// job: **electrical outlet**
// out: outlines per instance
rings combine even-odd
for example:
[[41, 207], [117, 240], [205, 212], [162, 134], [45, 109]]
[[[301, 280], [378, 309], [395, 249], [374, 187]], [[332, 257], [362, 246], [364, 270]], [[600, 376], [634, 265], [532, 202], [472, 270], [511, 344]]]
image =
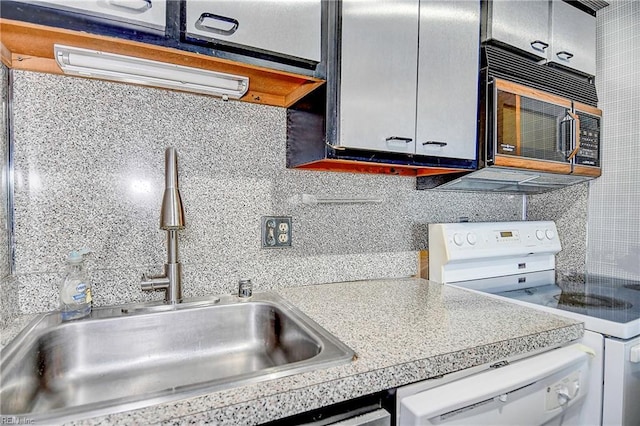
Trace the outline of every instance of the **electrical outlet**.
[[263, 216], [261, 222], [262, 248], [270, 248], [291, 247], [291, 217], [277, 216]]

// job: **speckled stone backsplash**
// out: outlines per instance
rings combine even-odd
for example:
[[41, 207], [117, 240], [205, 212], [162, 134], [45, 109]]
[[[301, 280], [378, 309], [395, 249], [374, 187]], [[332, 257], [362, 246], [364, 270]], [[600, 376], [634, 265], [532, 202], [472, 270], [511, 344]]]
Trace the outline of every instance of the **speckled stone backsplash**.
[[527, 220], [551, 220], [556, 223], [561, 244], [562, 250], [556, 257], [556, 269], [566, 274], [582, 276], [585, 272], [586, 254], [587, 224], [588, 182], [545, 193], [528, 196]]
[[[159, 229], [159, 213], [164, 184], [164, 148], [175, 145], [179, 155], [179, 175], [187, 226], [179, 235], [180, 255], [184, 271], [183, 289], [185, 297], [234, 291], [238, 278], [251, 277], [258, 290], [338, 281], [411, 276], [417, 272], [417, 250], [427, 249], [427, 225], [431, 222], [451, 222], [464, 215], [472, 221], [517, 220], [521, 217], [522, 196], [494, 194], [457, 194], [415, 190], [415, 178], [290, 170], [285, 167], [286, 109], [115, 83], [13, 70], [13, 107], [15, 172], [15, 277], [19, 285], [19, 304], [22, 314], [57, 308], [57, 287], [67, 251], [86, 246], [94, 251], [89, 259], [96, 306], [161, 298], [162, 293], [143, 293], [138, 285], [143, 272], [160, 272], [166, 256], [164, 232]], [[263, 215], [292, 215], [293, 247], [285, 249], [260, 249], [260, 220]], [[302, 193], [323, 197], [372, 197], [384, 199], [382, 204], [303, 205], [297, 202]]]

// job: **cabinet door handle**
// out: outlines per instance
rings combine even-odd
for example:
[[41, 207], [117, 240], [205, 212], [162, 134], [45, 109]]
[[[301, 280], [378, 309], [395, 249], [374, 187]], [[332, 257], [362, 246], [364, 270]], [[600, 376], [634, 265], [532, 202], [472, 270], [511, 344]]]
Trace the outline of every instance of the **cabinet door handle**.
[[134, 6], [134, 2], [125, 0], [108, 0], [107, 3], [108, 5], [116, 8], [125, 9], [131, 12], [141, 13], [146, 11], [152, 8], [152, 0], [136, 0], [140, 4], [139, 8]]
[[394, 136], [389, 136], [391, 137], [387, 137], [386, 140], [387, 142], [394, 141], [400, 141], [408, 143], [412, 142], [414, 140], [411, 138], [402, 137]]
[[446, 142], [438, 141], [430, 141], [432, 140], [421, 143], [423, 146], [428, 145], [436, 145], [442, 147], [446, 146], [447, 144]]
[[[238, 30], [239, 23], [236, 19], [229, 17], [214, 14], [205, 12], [201, 14], [198, 20], [196, 21], [195, 26], [199, 30], [211, 32], [216, 34], [229, 36], [236, 32], [237, 28]], [[229, 28], [220, 28], [207, 25], [204, 23], [206, 19], [217, 21], [228, 24], [231, 24]]]
[[559, 59], [566, 61], [570, 60], [574, 55], [572, 53], [565, 51], [561, 51], [556, 53]]
[[530, 44], [533, 49], [536, 50], [543, 52], [549, 47], [549, 44], [544, 42], [540, 40], [536, 40], [530, 43]]

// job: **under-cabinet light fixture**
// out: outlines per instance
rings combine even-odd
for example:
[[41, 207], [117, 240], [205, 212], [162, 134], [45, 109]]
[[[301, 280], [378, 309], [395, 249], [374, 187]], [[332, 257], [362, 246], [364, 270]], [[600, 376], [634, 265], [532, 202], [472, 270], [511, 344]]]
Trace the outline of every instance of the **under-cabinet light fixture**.
[[55, 59], [65, 74], [118, 81], [219, 96], [226, 98], [239, 99], [247, 92], [249, 84], [249, 77], [240, 76], [139, 58], [128, 56], [54, 44]]

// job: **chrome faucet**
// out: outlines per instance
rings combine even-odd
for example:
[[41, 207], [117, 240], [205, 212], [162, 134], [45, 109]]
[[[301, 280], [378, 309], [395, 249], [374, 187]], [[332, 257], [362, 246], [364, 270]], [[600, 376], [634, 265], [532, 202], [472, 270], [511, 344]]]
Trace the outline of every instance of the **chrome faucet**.
[[164, 266], [164, 271], [162, 275], [149, 277], [143, 274], [141, 286], [143, 291], [161, 290], [165, 291], [165, 303], [175, 304], [180, 303], [182, 299], [181, 276], [181, 265], [178, 259], [178, 235], [177, 231], [183, 229], [185, 225], [183, 206], [178, 186], [177, 153], [175, 148], [170, 147], [165, 150], [165, 187], [160, 216], [160, 228], [167, 231], [167, 262]]

